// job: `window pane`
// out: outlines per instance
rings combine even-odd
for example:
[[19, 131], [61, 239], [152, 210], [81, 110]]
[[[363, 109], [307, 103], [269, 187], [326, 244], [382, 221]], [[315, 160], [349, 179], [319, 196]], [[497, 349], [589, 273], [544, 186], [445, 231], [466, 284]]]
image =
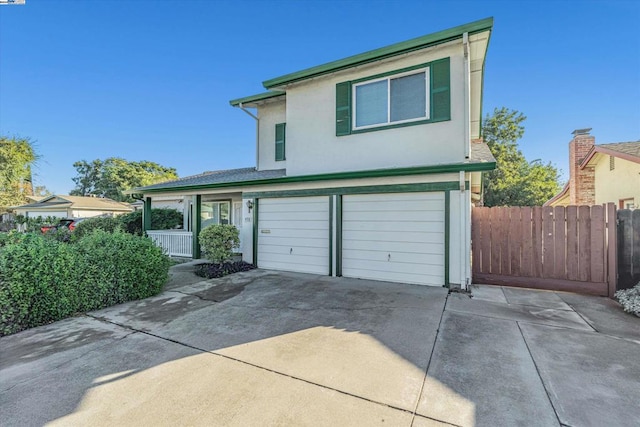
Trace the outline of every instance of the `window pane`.
[[425, 72], [422, 73], [391, 79], [390, 83], [391, 99], [391, 122], [418, 118], [426, 116], [426, 91]]
[[204, 228], [209, 225], [218, 224], [219, 214], [219, 208], [217, 202], [202, 202], [201, 207], [201, 227]]
[[229, 224], [229, 219], [230, 203], [228, 202], [221, 202], [220, 205], [220, 224]]
[[387, 80], [361, 85], [356, 87], [356, 127], [365, 126], [387, 122]]

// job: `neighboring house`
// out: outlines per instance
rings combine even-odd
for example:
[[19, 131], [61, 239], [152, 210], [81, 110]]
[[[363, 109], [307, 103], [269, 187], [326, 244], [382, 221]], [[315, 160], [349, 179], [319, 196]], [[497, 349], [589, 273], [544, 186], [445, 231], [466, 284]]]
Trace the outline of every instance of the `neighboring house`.
[[107, 198], [90, 197], [59, 195], [52, 195], [43, 198], [38, 202], [12, 207], [12, 209], [17, 215], [21, 215], [32, 218], [36, 217], [83, 218], [104, 215], [116, 215], [131, 212], [133, 209], [125, 203], [121, 203]]
[[[153, 199], [177, 194], [189, 197], [192, 209], [193, 258], [201, 257], [197, 234], [207, 224], [232, 223], [241, 229], [243, 259], [262, 268], [440, 286], [457, 283], [466, 286], [470, 281], [470, 213], [473, 200], [480, 200], [481, 172], [495, 168], [495, 161], [486, 144], [479, 141], [484, 64], [493, 21], [489, 18], [275, 78], [263, 83], [268, 92], [230, 101], [231, 105], [248, 113], [257, 121], [256, 167], [210, 172], [131, 190], [145, 198], [145, 211], [153, 205]], [[145, 214], [145, 227], [149, 228], [149, 218]]]
[[595, 145], [595, 138], [590, 134], [591, 128], [574, 130], [574, 138], [569, 142], [570, 179], [560, 193], [544, 204], [548, 206], [589, 205], [608, 203], [615, 203], [619, 209], [629, 209], [640, 208], [640, 141], [614, 143]]

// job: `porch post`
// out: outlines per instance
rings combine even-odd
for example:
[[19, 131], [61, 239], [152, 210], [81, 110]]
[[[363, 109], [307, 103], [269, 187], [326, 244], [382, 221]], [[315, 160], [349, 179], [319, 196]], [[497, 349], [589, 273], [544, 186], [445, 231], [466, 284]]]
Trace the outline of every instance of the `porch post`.
[[200, 232], [201, 228], [201, 195], [193, 196], [192, 207], [193, 216], [192, 217], [192, 241], [193, 245], [192, 250], [192, 259], [200, 259], [201, 257], [199, 240], [198, 236]]
[[144, 199], [143, 214], [143, 233], [151, 229], [151, 197], [147, 197]]

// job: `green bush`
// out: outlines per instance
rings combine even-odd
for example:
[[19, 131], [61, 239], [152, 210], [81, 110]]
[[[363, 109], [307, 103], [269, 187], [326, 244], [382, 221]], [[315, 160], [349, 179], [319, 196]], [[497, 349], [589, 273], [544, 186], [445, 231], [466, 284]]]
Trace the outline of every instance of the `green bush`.
[[[183, 225], [183, 214], [175, 209], [165, 208], [151, 209], [151, 229], [156, 230], [165, 230], [174, 229]], [[135, 211], [118, 217], [122, 224], [124, 231], [133, 234], [142, 235], [142, 211]]]
[[233, 248], [240, 244], [238, 229], [234, 226], [225, 224], [221, 225], [216, 224], [205, 227], [199, 234], [200, 244], [207, 258], [214, 262], [221, 263], [229, 259], [233, 256]]
[[76, 243], [67, 244], [35, 234], [25, 234], [19, 239], [0, 247], [0, 336], [17, 332], [24, 329], [56, 321], [75, 314], [157, 294], [167, 280], [170, 261], [149, 239], [120, 232], [111, 233], [101, 230], [96, 230]]
[[43, 226], [49, 226], [57, 224], [61, 218], [49, 216], [45, 217], [40, 216], [36, 217], [26, 217], [22, 215], [16, 215], [15, 222], [23, 226], [24, 227], [22, 231], [31, 232], [40, 232], [40, 228]]
[[77, 241], [96, 230], [101, 230], [112, 233], [122, 229], [122, 223], [118, 217], [92, 217], [79, 222], [76, 226], [72, 233], [72, 241]]

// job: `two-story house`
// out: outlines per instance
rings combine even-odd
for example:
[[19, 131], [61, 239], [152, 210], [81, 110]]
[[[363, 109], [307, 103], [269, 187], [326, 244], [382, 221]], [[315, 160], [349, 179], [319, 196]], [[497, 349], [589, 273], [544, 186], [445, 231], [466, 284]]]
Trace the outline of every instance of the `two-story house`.
[[215, 171], [136, 189], [144, 198], [147, 209], [154, 197], [178, 194], [189, 196], [191, 205], [189, 226], [193, 237], [193, 258], [199, 258], [198, 230], [211, 223], [232, 223], [241, 229], [243, 259], [261, 268], [429, 285], [468, 284], [470, 280], [470, 214], [472, 203], [481, 197], [481, 172], [495, 168], [495, 161], [485, 143], [479, 142], [484, 64], [493, 22], [492, 17], [264, 81], [267, 92], [230, 101], [231, 105], [248, 112], [257, 127], [256, 167]]

